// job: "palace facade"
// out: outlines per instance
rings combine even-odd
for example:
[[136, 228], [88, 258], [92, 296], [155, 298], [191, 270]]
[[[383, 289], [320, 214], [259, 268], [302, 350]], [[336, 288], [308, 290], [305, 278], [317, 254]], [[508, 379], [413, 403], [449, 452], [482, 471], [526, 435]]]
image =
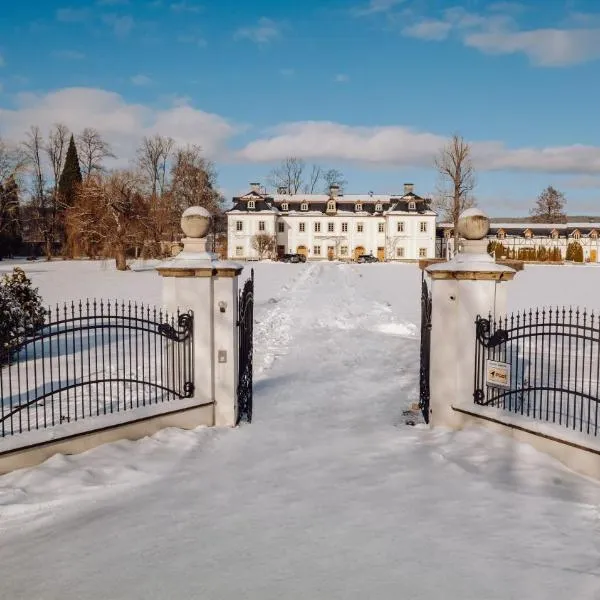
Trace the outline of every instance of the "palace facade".
[[288, 194], [281, 188], [277, 194], [270, 194], [258, 183], [251, 183], [249, 192], [233, 199], [234, 207], [227, 211], [228, 229], [228, 255], [229, 259], [248, 260], [265, 258], [265, 242], [272, 241], [271, 256], [293, 253], [303, 254], [310, 260], [355, 260], [359, 255], [370, 254], [381, 260], [411, 261], [435, 257], [436, 239], [436, 214], [430, 207], [430, 200], [415, 194], [413, 184], [406, 183], [401, 194], [343, 194], [337, 185], [330, 186], [328, 194]]

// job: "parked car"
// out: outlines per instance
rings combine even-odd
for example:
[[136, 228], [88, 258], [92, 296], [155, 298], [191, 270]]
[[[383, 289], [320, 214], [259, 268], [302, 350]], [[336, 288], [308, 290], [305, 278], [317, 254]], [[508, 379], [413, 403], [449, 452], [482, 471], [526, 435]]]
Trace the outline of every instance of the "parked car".
[[358, 256], [357, 261], [359, 263], [370, 263], [379, 262], [377, 257], [372, 255], [362, 255]]
[[306, 258], [307, 257], [302, 254], [292, 253], [288, 254], [285, 254], [280, 258], [281, 262], [294, 263], [306, 262]]

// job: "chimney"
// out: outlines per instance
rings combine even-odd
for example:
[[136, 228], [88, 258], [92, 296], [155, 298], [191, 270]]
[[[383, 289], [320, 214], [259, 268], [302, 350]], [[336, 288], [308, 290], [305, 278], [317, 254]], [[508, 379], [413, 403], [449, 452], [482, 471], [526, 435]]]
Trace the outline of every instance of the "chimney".
[[406, 195], [412, 193], [413, 193], [414, 188], [414, 184], [412, 183], [404, 183], [404, 195]]
[[250, 185], [251, 191], [252, 191], [259, 194], [261, 193], [261, 184], [256, 182], [251, 182]]
[[340, 186], [336, 184], [332, 184], [329, 188], [330, 196], [334, 198], [338, 196], [339, 194], [339, 192]]

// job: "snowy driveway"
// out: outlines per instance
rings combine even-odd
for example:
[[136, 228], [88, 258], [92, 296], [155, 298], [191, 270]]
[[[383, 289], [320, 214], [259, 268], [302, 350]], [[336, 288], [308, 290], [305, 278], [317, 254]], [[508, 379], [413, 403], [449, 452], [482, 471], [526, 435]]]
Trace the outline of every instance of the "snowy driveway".
[[477, 429], [454, 433], [404, 426], [402, 411], [417, 399], [418, 345], [418, 271], [411, 267], [311, 264], [283, 266], [286, 276], [264, 282], [269, 294], [261, 295], [261, 281], [283, 265], [260, 265], [257, 273], [255, 423], [233, 430], [164, 431], [150, 439], [109, 445], [75, 457], [55, 457], [38, 468], [0, 478], [0, 599], [245, 599], [421, 599], [454, 598], [465, 600], [574, 598], [578, 600], [600, 598], [600, 486], [576, 476], [531, 448]]

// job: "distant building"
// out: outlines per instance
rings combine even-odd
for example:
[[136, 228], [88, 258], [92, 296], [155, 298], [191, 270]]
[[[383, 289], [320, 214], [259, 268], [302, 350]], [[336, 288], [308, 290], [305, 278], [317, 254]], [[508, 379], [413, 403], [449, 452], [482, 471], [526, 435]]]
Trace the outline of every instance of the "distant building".
[[[597, 222], [571, 222], [556, 224], [548, 224], [524, 222], [512, 222], [508, 223], [492, 222], [487, 238], [491, 241], [499, 242], [517, 256], [520, 249], [544, 247], [549, 250], [556, 248], [560, 251], [562, 258], [565, 259], [569, 243], [577, 242], [582, 246], [584, 262], [599, 263], [600, 247], [599, 241], [600, 229], [600, 220]], [[449, 223], [438, 223], [436, 231], [436, 256], [441, 257], [451, 256], [453, 252], [453, 225]]]
[[228, 257], [232, 259], [258, 259], [257, 236], [273, 236], [274, 254], [297, 253], [305, 255], [309, 260], [353, 260], [362, 254], [371, 254], [382, 260], [413, 260], [435, 257], [435, 212], [431, 210], [429, 200], [414, 193], [413, 184], [405, 184], [402, 194], [342, 194], [338, 186], [331, 186], [328, 194], [287, 194], [282, 188], [277, 194], [269, 194], [257, 183], [251, 183], [249, 192], [233, 199], [234, 207], [227, 212], [228, 226]]

